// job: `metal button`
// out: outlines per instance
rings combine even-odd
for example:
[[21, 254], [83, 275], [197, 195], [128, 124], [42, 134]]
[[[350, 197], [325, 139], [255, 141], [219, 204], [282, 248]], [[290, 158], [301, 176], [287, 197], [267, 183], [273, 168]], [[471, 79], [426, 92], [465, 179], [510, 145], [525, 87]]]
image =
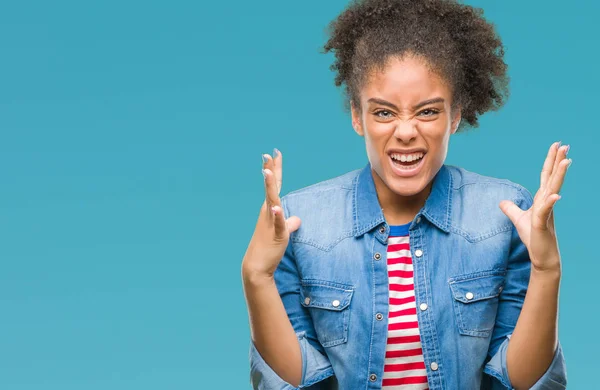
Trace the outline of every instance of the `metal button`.
[[375, 260], [380, 260], [381, 258], [381, 254], [378, 252], [377, 251], [374, 255]]
[[310, 297], [306, 297], [304, 301], [305, 305], [309, 305], [311, 301]]
[[375, 382], [377, 379], [377, 375], [373, 374], [372, 373], [369, 377], [369, 379], [371, 382]]
[[415, 251], [415, 256], [420, 257], [423, 255], [423, 251], [419, 249], [418, 249], [416, 250]]
[[421, 216], [417, 217], [416, 222], [417, 224], [421, 222], [421, 217], [419, 217]]
[[470, 300], [474, 298], [474, 294], [471, 292], [467, 292], [465, 295], [466, 299], [469, 300]]
[[500, 292], [502, 292], [503, 288], [501, 285], [498, 290]]
[[386, 230], [384, 226], [382, 226], [379, 230], [380, 233], [385, 233], [385, 229]]
[[332, 303], [333, 306], [336, 307], [340, 306], [340, 301], [338, 300], [334, 300]]
[[423, 311], [427, 310], [428, 306], [426, 303], [421, 303], [420, 306], [419, 305], [421, 311]]
[[381, 313], [377, 313], [376, 315], [376, 319], [379, 321], [381, 321], [383, 319], [383, 315]]
[[437, 363], [436, 362], [432, 362], [430, 366], [431, 368], [431, 370], [436, 371], [437, 371], [439, 367]]

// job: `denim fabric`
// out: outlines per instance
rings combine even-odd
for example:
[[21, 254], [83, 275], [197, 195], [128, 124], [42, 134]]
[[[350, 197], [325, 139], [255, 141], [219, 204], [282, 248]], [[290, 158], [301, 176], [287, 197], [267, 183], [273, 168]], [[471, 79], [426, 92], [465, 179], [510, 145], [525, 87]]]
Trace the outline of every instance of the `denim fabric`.
[[[410, 225], [410, 246], [413, 260], [415, 293], [422, 346], [430, 389], [501, 389], [512, 388], [506, 369], [506, 348], [522, 307], [530, 276], [530, 263], [527, 251], [511, 222], [498, 207], [501, 200], [508, 199], [525, 209], [532, 204], [531, 194], [524, 188], [507, 180], [485, 177], [457, 167], [444, 165], [434, 179], [430, 196]], [[288, 315], [300, 342], [303, 362], [301, 389], [381, 389], [387, 336], [388, 284], [386, 253], [389, 230], [377, 197], [371, 169], [368, 165], [343, 175], [287, 194], [282, 200], [286, 216], [296, 215], [303, 220], [300, 229], [292, 234], [284, 256], [275, 274], [275, 281]], [[295, 389], [272, 372], [252, 343], [250, 347], [251, 380], [255, 389]], [[560, 344], [550, 367], [533, 389], [564, 389], [566, 385], [566, 368]], [[421, 303], [427, 303], [426, 311], [418, 309]]]

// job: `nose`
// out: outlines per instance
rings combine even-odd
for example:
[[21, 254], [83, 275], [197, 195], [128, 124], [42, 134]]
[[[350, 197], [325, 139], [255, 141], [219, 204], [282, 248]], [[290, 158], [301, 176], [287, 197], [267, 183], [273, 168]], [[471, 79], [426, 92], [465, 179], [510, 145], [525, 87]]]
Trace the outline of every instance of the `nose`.
[[418, 131], [414, 122], [410, 120], [405, 120], [401, 121], [398, 121], [394, 132], [394, 136], [403, 143], [408, 144], [412, 141], [415, 140], [418, 134]]

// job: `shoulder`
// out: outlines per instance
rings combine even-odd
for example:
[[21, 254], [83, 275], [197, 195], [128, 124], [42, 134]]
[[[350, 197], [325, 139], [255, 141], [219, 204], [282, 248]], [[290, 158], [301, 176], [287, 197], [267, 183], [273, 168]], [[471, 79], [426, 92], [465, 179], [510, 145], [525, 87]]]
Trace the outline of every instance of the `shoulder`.
[[492, 201], [511, 200], [518, 204], [527, 205], [532, 203], [532, 196], [529, 190], [523, 186], [510, 180], [504, 178], [500, 178], [483, 175], [460, 167], [448, 165], [447, 167], [451, 173], [452, 179], [452, 190], [454, 194], [463, 199], [472, 197], [477, 198], [481, 201], [488, 199]]
[[491, 177], [472, 172], [465, 169], [453, 166], [448, 166], [452, 176], [452, 200], [450, 204], [452, 232], [463, 236], [470, 241], [477, 241], [494, 236], [503, 232], [510, 232], [513, 228], [513, 223], [504, 215], [499, 206], [503, 200], [511, 201], [523, 209], [527, 209], [533, 204], [532, 194], [523, 186], [507, 179]]
[[300, 228], [292, 234], [291, 239], [296, 245], [303, 243], [327, 251], [344, 239], [352, 236], [353, 206], [355, 184], [361, 170], [357, 169], [335, 177], [293, 191], [282, 197], [282, 203], [286, 217], [293, 215], [298, 216], [302, 221]]
[[317, 201], [321, 204], [336, 203], [343, 199], [347, 198], [352, 192], [355, 181], [360, 173], [361, 169], [356, 169], [341, 175], [325, 180], [316, 183], [302, 188], [291, 191], [282, 197], [282, 202], [287, 206], [295, 208], [304, 205], [310, 205]]

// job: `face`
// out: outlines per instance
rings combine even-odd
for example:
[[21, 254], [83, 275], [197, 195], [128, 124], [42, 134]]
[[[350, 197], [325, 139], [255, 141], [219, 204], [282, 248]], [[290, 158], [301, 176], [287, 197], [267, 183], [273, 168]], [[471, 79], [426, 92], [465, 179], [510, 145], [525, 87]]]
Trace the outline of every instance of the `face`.
[[378, 191], [385, 186], [386, 190], [400, 196], [414, 196], [428, 191], [432, 180], [443, 164], [447, 154], [448, 143], [450, 135], [455, 133], [460, 121], [460, 110], [451, 113], [452, 97], [451, 89], [447, 82], [431, 70], [422, 58], [411, 56], [390, 59], [383, 71], [374, 71], [364, 84], [360, 92], [361, 109], [352, 106], [353, 125], [357, 133], [365, 138], [367, 154], [372, 168], [377, 175], [373, 175]]

